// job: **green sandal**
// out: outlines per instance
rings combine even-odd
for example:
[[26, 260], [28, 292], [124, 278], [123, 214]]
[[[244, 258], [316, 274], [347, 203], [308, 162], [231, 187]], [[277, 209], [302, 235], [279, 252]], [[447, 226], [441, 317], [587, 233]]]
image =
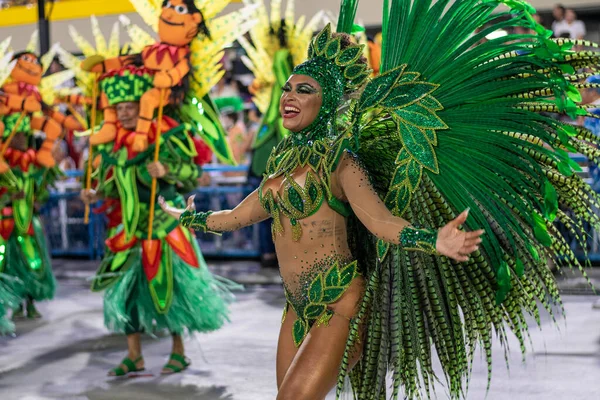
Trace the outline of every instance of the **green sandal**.
[[[172, 371], [168, 372], [162, 371], [161, 374], [166, 375], [180, 372], [188, 368], [191, 364], [191, 360], [184, 356], [175, 353], [171, 353], [169, 361], [163, 368]], [[172, 364], [171, 361], [177, 361], [184, 367], [180, 367]]]
[[[141, 356], [134, 361], [127, 357], [122, 360], [121, 364], [125, 366], [129, 370], [125, 371], [122, 367], [118, 366], [110, 371], [109, 372], [109, 376], [122, 377], [134, 372], [140, 372], [146, 369], [143, 367], [138, 369], [136, 364], [144, 358]], [[110, 372], [114, 372], [114, 375], [111, 375]]]

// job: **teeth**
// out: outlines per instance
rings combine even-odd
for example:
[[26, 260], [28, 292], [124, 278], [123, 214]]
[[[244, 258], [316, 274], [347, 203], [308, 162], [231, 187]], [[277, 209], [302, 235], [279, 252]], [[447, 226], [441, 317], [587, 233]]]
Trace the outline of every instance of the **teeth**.
[[297, 108], [292, 106], [285, 106], [284, 111], [289, 112], [294, 112], [298, 113], [301, 111]]

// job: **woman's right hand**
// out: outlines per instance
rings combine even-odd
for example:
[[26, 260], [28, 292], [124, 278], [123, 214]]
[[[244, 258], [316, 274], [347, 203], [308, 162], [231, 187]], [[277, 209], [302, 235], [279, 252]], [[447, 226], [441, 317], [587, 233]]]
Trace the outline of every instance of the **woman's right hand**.
[[89, 205], [96, 202], [100, 200], [100, 197], [96, 191], [92, 189], [83, 189], [80, 193], [80, 199], [85, 203], [83, 204]]
[[167, 204], [163, 196], [159, 196], [158, 201], [159, 205], [166, 213], [170, 215], [174, 218], [178, 220], [183, 212], [188, 211], [195, 212], [195, 202], [194, 204], [195, 195], [191, 195], [187, 200], [187, 205], [185, 209], [176, 208]]

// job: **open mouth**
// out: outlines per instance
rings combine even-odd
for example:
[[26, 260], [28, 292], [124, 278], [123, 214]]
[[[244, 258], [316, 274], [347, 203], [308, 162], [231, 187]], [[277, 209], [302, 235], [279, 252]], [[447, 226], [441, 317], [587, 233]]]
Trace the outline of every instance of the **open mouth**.
[[168, 25], [175, 26], [182, 26], [185, 24], [183, 23], [176, 23], [168, 21], [162, 17], [161, 16], [161, 21]]
[[283, 117], [286, 118], [293, 118], [297, 116], [301, 111], [300, 109], [294, 106], [289, 105], [285, 105], [284, 108], [283, 113]]

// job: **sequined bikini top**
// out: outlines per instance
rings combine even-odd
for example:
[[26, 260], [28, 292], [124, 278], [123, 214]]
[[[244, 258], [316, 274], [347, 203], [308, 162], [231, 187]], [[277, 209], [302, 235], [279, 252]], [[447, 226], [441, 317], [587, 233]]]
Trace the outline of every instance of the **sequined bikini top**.
[[[318, 211], [325, 200], [333, 210], [346, 217], [351, 214], [350, 206], [336, 198], [331, 192], [331, 176], [346, 149], [344, 140], [329, 141], [325, 140], [314, 141], [302, 146], [293, 145], [288, 137], [272, 152], [267, 165], [266, 176], [263, 180], [258, 190], [259, 200], [265, 210], [273, 219], [273, 234], [283, 235], [283, 228], [280, 218], [282, 214], [289, 219], [292, 227], [292, 240], [297, 241], [301, 238], [302, 230], [299, 220], [310, 217]], [[265, 183], [280, 176], [284, 176], [282, 193], [274, 193], [272, 189], [263, 190]], [[293, 171], [307, 165], [311, 166], [306, 175], [306, 180], [303, 187], [294, 180], [291, 175]]]

